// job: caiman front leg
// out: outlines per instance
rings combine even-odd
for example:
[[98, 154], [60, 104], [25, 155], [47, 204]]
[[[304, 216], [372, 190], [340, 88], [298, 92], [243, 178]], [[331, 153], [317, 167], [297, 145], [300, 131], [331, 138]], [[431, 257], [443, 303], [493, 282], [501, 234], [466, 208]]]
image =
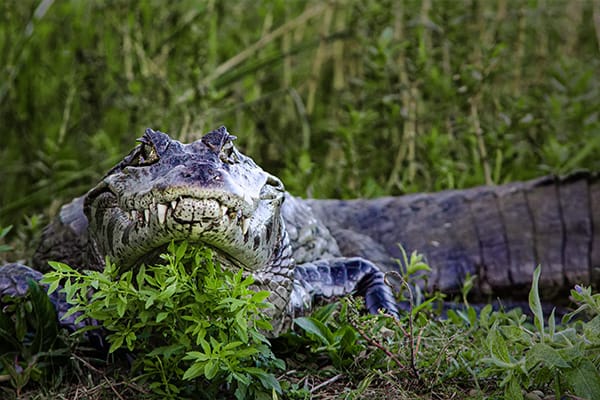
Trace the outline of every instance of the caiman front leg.
[[371, 314], [376, 314], [381, 310], [390, 315], [398, 318], [398, 308], [391, 289], [384, 281], [384, 274], [376, 265], [369, 261], [358, 257], [347, 258], [341, 257], [310, 262], [296, 266], [294, 285], [292, 292], [290, 304], [290, 311], [295, 315], [301, 314], [310, 308], [313, 301], [321, 299], [329, 299], [350, 294], [354, 294], [364, 297], [367, 309]]
[[[30, 288], [30, 281], [37, 283], [46, 291], [48, 290], [48, 285], [39, 283], [43, 277], [42, 273], [27, 266], [16, 263], [6, 264], [0, 267], [0, 313], [3, 313], [5, 305], [2, 300], [5, 296], [14, 298], [26, 296]], [[82, 314], [78, 312], [65, 317], [65, 314], [71, 309], [72, 305], [67, 302], [65, 293], [62, 290], [62, 286], [59, 285], [57, 290], [47, 296], [56, 312], [58, 321], [61, 327], [66, 328], [70, 333], [87, 326], [97, 326], [98, 322], [87, 317], [81, 321], [76, 320]], [[108, 348], [104, 338], [105, 333], [100, 329], [96, 329], [85, 332], [84, 336], [94, 348], [105, 352]]]
[[[43, 274], [27, 266], [16, 263], [0, 266], [0, 313], [3, 306], [2, 299], [4, 296], [15, 297], [23, 297], [29, 292], [29, 281], [38, 282], [43, 278]], [[73, 331], [84, 326], [84, 324], [75, 322], [76, 316], [72, 315], [65, 319], [63, 317], [71, 307], [66, 301], [65, 294], [58, 290], [48, 296], [55, 309], [61, 325], [71, 331]], [[47, 291], [46, 285], [41, 286]]]

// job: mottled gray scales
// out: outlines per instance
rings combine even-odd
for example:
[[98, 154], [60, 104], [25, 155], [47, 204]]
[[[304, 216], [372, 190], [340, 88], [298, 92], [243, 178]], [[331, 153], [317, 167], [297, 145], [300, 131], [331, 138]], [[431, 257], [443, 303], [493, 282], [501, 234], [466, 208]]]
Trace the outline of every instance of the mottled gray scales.
[[[366, 200], [307, 200], [313, 211], [335, 237], [344, 256], [359, 256], [376, 261], [385, 270], [393, 270], [397, 264], [394, 259], [401, 257], [397, 244], [402, 244], [408, 253], [416, 250], [424, 254], [434, 271], [428, 283], [449, 292], [456, 292], [460, 290], [468, 272], [477, 274], [478, 280], [471, 293], [476, 297], [504, 295], [516, 298], [526, 298], [535, 266], [541, 261], [543, 269], [541, 285], [547, 298], [566, 298], [569, 289], [575, 282], [598, 283], [600, 279], [600, 235], [594, 233], [600, 232], [600, 182], [597, 174], [578, 173], [563, 179], [550, 177], [524, 182], [429, 194], [421, 194]], [[589, 264], [597, 267], [590, 276], [586, 272], [588, 263], [574, 263], [587, 258], [592, 260]], [[585, 235], [585, 220], [591, 221], [592, 229], [591, 237]], [[588, 188], [588, 202], [580, 201], [584, 187]]]
[[589, 198], [588, 182], [586, 180], [576, 179], [574, 177], [558, 185], [560, 205], [565, 234], [563, 247], [564, 263], [564, 275], [569, 285], [574, 285], [580, 282], [585, 282], [590, 281], [590, 251], [593, 237]]
[[563, 265], [563, 241], [564, 231], [560, 206], [557, 188], [553, 181], [544, 180], [526, 192], [526, 196], [534, 224], [535, 240], [536, 264], [543, 265], [547, 273], [540, 277], [540, 281], [547, 290], [559, 289], [563, 287], [564, 280]]
[[470, 208], [480, 248], [481, 264], [479, 271], [477, 284], [483, 294], [510, 292], [512, 285], [512, 280], [509, 267], [510, 258], [503, 218], [500, 211], [496, 193], [491, 189], [475, 191], [470, 199]]
[[514, 285], [513, 290], [525, 294], [529, 289], [532, 275], [536, 265], [536, 259], [534, 235], [534, 227], [532, 217], [524, 190], [525, 184], [520, 183], [506, 185], [498, 189], [498, 201], [505, 228], [507, 241], [510, 264], [508, 266], [511, 280]]

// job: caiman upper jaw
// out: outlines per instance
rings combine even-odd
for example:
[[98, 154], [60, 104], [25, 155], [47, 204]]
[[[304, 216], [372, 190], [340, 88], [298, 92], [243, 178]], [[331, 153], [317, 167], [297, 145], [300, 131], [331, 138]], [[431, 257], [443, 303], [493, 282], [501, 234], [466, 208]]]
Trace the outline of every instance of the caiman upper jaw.
[[109, 256], [117, 265], [127, 268], [142, 262], [150, 262], [158, 250], [173, 240], [186, 240], [204, 243], [226, 255], [238, 265], [254, 271], [268, 263], [277, 251], [281, 235], [280, 209], [284, 194], [283, 185], [279, 179], [265, 172], [249, 158], [238, 152], [233, 145], [231, 136], [223, 128], [208, 134], [201, 140], [185, 145], [162, 133], [153, 131], [146, 132], [141, 144], [105, 176], [102, 182], [86, 195], [84, 211], [89, 221], [90, 231], [101, 255]]

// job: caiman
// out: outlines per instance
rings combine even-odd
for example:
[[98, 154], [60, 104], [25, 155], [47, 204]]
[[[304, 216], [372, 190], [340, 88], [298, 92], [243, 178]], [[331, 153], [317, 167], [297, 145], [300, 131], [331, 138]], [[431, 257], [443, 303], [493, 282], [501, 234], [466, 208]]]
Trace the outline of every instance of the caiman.
[[[0, 268], [0, 295], [19, 296], [28, 292], [28, 279], [39, 280], [48, 268], [48, 261], [59, 261], [81, 269], [103, 269], [106, 256], [122, 268], [135, 268], [143, 263], [153, 263], [171, 241], [185, 240], [206, 245], [213, 249], [217, 260], [227, 268], [241, 269], [253, 275], [257, 289], [269, 290], [275, 336], [288, 329], [294, 316], [309, 310], [313, 301], [351, 294], [363, 295], [369, 313], [382, 311], [396, 317], [399, 312], [384, 272], [402, 269], [400, 244], [408, 253], [416, 250], [424, 255], [432, 271], [426, 284], [446, 292], [459, 292], [469, 274], [478, 276], [472, 294], [477, 297], [502, 296], [514, 299], [524, 294], [530, 286], [535, 265], [541, 264], [544, 269], [539, 285], [547, 300], [564, 296], [574, 284], [597, 284], [599, 280], [600, 252], [600, 212], [600, 183], [597, 174], [580, 172], [564, 178], [547, 177], [528, 182], [368, 200], [303, 200], [287, 193], [280, 179], [266, 172], [233, 145], [234, 137], [222, 127], [187, 145], [172, 139], [167, 134], [148, 129], [133, 150], [104, 176], [101, 182], [84, 195], [63, 206], [54, 221], [43, 230], [41, 242], [33, 257], [33, 269], [20, 264], [9, 264]], [[69, 308], [61, 294], [54, 292], [51, 298], [60, 318]], [[72, 317], [59, 320], [68, 329], [76, 328]]]

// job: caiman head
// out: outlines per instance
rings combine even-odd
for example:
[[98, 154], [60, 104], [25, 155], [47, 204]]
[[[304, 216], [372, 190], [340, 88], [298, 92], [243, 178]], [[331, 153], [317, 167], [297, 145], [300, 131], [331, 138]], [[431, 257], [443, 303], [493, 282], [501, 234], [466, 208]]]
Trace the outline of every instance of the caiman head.
[[172, 240], [184, 240], [206, 244], [216, 251], [217, 257], [247, 270], [256, 270], [268, 264], [274, 256], [282, 239], [282, 220], [280, 211], [284, 196], [284, 187], [279, 179], [262, 170], [252, 159], [239, 152], [232, 143], [235, 137], [229, 134], [224, 126], [207, 134], [195, 142], [185, 145], [164, 133], [147, 129], [138, 146], [105, 176], [101, 182], [86, 195], [84, 211], [89, 222], [89, 231], [98, 256], [107, 256], [118, 265], [125, 268], [150, 261]]

